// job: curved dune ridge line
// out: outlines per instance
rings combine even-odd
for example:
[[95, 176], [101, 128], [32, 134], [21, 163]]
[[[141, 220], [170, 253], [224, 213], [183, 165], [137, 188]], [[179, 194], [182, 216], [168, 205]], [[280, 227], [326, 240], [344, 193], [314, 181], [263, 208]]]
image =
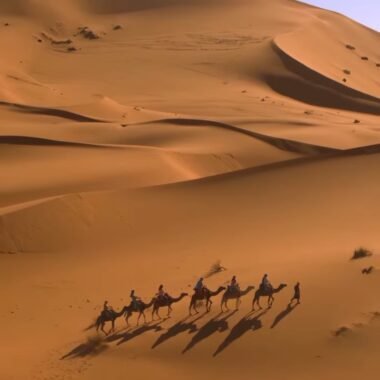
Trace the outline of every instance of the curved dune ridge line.
[[280, 49], [278, 45], [274, 42], [273, 46], [274, 50], [290, 73], [296, 74], [295, 76], [289, 75], [284, 76], [268, 75], [266, 79], [268, 83], [273, 89], [281, 94], [304, 102], [322, 107], [327, 107], [350, 110], [358, 112], [370, 113], [376, 115], [380, 115], [380, 98], [374, 97], [362, 92], [350, 88], [328, 78], [323, 75], [308, 68], [301, 62], [296, 61], [284, 51]]
[[150, 123], [159, 123], [164, 122], [164, 123], [187, 126], [210, 126], [219, 127], [256, 138], [276, 147], [279, 149], [292, 152], [306, 154], [317, 154], [330, 153], [336, 151], [336, 149], [299, 142], [265, 135], [252, 131], [237, 127], [227, 123], [210, 120], [190, 119], [183, 118], [179, 119], [171, 118], [173, 119], [166, 119], [149, 122]]
[[[83, 193], [79, 195], [70, 195], [34, 201], [10, 207], [3, 207], [0, 212], [5, 219], [3, 225], [0, 251], [7, 252], [13, 243], [7, 239], [11, 236], [18, 236], [20, 251], [59, 250], [68, 245], [83, 244], [83, 238], [89, 239], [86, 244], [90, 244], [94, 237], [91, 228], [84, 236], [82, 227], [64, 244], [67, 232], [65, 214], [70, 214], [71, 225], [70, 232], [74, 222], [78, 226], [90, 218], [92, 222], [84, 223], [95, 228], [104, 228], [104, 223], [109, 223], [109, 219], [117, 218], [115, 207], [122, 206], [123, 213], [128, 211], [133, 205], [128, 198], [144, 200], [144, 196], [136, 192], [120, 197], [108, 191], [93, 195]], [[359, 174], [361, 165], [357, 166], [355, 162], [364, 162], [371, 171], [375, 170], [379, 160], [380, 145], [371, 147], [356, 149], [331, 155], [323, 158], [303, 158], [286, 162], [272, 164], [261, 167], [191, 182], [169, 186], [162, 186], [148, 190], [153, 195], [167, 192], [175, 194], [179, 201], [192, 189], [207, 197], [209, 185], [215, 189], [220, 188], [222, 195], [216, 198], [223, 198], [229, 194], [229, 187], [236, 193], [241, 193], [242, 199], [247, 199], [248, 195], [256, 187], [260, 187], [261, 181], [270, 181], [272, 187], [281, 180], [277, 176], [283, 178], [288, 177], [292, 188], [300, 186], [299, 191], [314, 194], [317, 200], [321, 197], [315, 195], [319, 190], [310, 188], [315, 181], [325, 181], [327, 185], [330, 177], [336, 175], [336, 181], [343, 181], [348, 183], [349, 173], [336, 174], [344, 166], [346, 158], [355, 172], [355, 181], [360, 188], [365, 188], [365, 184], [360, 184], [359, 178], [365, 174]], [[25, 239], [18, 233], [18, 229], [32, 228], [36, 221], [39, 225], [44, 226], [43, 230]], [[301, 184], [299, 175], [309, 178], [310, 183]], [[119, 226], [112, 233], [118, 235], [123, 226]], [[294, 207], [293, 203], [290, 199], [286, 207]], [[253, 197], [249, 202], [263, 202]], [[67, 208], [66, 202], [73, 205]], [[44, 242], [47, 236], [52, 238]], [[345, 203], [341, 199], [342, 207]]]
[[60, 109], [56, 108], [38, 107], [28, 105], [24, 105], [15, 103], [4, 102], [0, 102], [0, 106], [10, 107], [18, 111], [33, 114], [38, 114], [58, 117], [75, 121], [80, 122], [99, 122], [102, 121], [88, 117], [78, 114]]
[[239, 165], [231, 159], [221, 159], [208, 154], [196, 154], [176, 152], [171, 152], [161, 148], [142, 146], [87, 144], [17, 136], [0, 137], [2, 174], [3, 180], [1, 202], [2, 206], [7, 206], [47, 197], [67, 194], [84, 191], [94, 191], [119, 188], [136, 188], [188, 180], [232, 170]]
[[[379, 34], [340, 15], [290, 0], [67, 0], [59, 2], [36, 0], [0, 1], [0, 44], [3, 48], [0, 63], [0, 321], [2, 328], [0, 350], [0, 379], [33, 380], [173, 379], [228, 380], [232, 378], [269, 380], [374, 379], [378, 376], [380, 249], [378, 221], [380, 217]], [[106, 336], [92, 328], [105, 300], [118, 311], [130, 303], [131, 288], [148, 304], [161, 284], [172, 296], [193, 292], [194, 283], [212, 268], [224, 268], [207, 279], [206, 284], [212, 291], [228, 285], [235, 274], [242, 289], [256, 287], [244, 297], [237, 312], [229, 302], [230, 312], [220, 313], [221, 293], [213, 298], [212, 311], [189, 316], [190, 296], [173, 305], [172, 317], [151, 322], [151, 309], [146, 312], [147, 324], [136, 326], [137, 314], [132, 315], [128, 329], [123, 316], [116, 321], [116, 332]], [[251, 312], [252, 299], [265, 272], [275, 287], [287, 284], [275, 297], [273, 308]], [[374, 254], [362, 260], [350, 260], [353, 251], [362, 246]], [[301, 304], [288, 305], [297, 281], [301, 284]], [[361, 274], [368, 267], [374, 268], [370, 274]]]
[[[349, 88], [371, 95], [379, 100], [380, 96], [377, 61], [380, 57], [377, 49], [373, 48], [378, 42], [379, 34], [373, 30], [369, 29], [346, 18], [332, 13], [320, 12], [317, 19], [293, 31], [276, 36], [276, 45], [294, 59], [302, 63], [309, 68]], [[321, 53], [334, 52], [334, 61], [324, 60]]]

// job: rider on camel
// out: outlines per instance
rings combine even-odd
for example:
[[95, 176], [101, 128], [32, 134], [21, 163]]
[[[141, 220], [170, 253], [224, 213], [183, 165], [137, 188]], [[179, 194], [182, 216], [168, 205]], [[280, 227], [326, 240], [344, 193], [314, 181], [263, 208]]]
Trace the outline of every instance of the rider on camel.
[[165, 287], [161, 284], [158, 289], [158, 291], [156, 295], [157, 298], [164, 301], [169, 299], [169, 296], [167, 292], [165, 292], [164, 288]]
[[260, 287], [263, 290], [269, 290], [273, 289], [273, 288], [268, 278], [268, 274], [265, 274], [262, 280]]
[[109, 305], [107, 299], [105, 302], [104, 300], [103, 311], [109, 312], [107, 311], [112, 311], [114, 310], [112, 306]]
[[136, 296], [135, 294], [135, 290], [132, 290], [130, 294], [131, 302], [132, 304], [134, 309], [137, 310], [139, 309], [139, 301], [141, 300], [140, 297]]
[[196, 284], [194, 288], [195, 293], [201, 296], [206, 288], [204, 284], [203, 283], [203, 277], [201, 277]]
[[113, 307], [109, 305], [107, 300], [105, 300], [103, 305], [103, 309], [102, 313], [107, 313], [107, 314], [114, 311]]
[[231, 280], [229, 287], [231, 291], [239, 290], [240, 288], [235, 275], [234, 275]]

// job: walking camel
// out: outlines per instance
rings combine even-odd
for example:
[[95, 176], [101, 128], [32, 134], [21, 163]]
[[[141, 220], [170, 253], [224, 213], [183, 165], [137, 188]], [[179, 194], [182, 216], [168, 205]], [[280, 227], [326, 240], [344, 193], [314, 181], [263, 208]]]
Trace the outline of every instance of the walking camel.
[[236, 299], [236, 311], [239, 307], [240, 302], [240, 298], [246, 295], [256, 287], [252, 286], [248, 286], [245, 290], [236, 289], [233, 289], [229, 286], [223, 295], [221, 303], [221, 311], [224, 312], [224, 308], [225, 308], [227, 312], [229, 309], [227, 304], [228, 300], [232, 299]]
[[137, 308], [131, 303], [126, 309], [124, 313], [127, 326], [129, 326], [129, 319], [135, 311], [139, 313], [137, 321], [137, 325], [139, 325], [139, 321], [142, 315], [144, 318], [144, 323], [146, 323], [146, 320], [145, 311], [153, 305], [156, 299], [157, 298], [152, 298], [152, 300], [148, 303], [147, 304], [142, 301], [138, 301], [138, 306]]
[[287, 284], [281, 284], [276, 288], [271, 287], [266, 289], [262, 287], [259, 288], [255, 293], [255, 295], [252, 304], [252, 312], [253, 310], [254, 312], [256, 303], [259, 307], [259, 309], [263, 309], [262, 308], [259, 301], [261, 297], [268, 297], [268, 308], [272, 308], [271, 307], [274, 301], [274, 299], [273, 295], [279, 292], [287, 286]]
[[[119, 312], [117, 312], [113, 310], [103, 310], [100, 315], [97, 319], [95, 323], [96, 331], [100, 330], [98, 329], [100, 328], [102, 332], [106, 335], [107, 335], [111, 332], [115, 330], [115, 323], [116, 319], [120, 317], [126, 312], [128, 308], [126, 306]], [[107, 333], [104, 329], [105, 323], [107, 322], [111, 322], [112, 324], [111, 330]]]
[[211, 298], [217, 295], [221, 292], [226, 289], [225, 287], [221, 286], [215, 291], [212, 291], [206, 288], [204, 289], [202, 293], [196, 292], [192, 295], [189, 307], [189, 314], [192, 315], [192, 311], [193, 309], [196, 313], [200, 313], [199, 312], [196, 307], [197, 301], [201, 301], [205, 300], [206, 302], [206, 311], [209, 312], [211, 308], [212, 303]]
[[170, 316], [172, 309], [171, 305], [178, 302], [188, 295], [188, 293], [181, 293], [180, 296], [176, 297], [155, 298], [154, 302], [153, 303], [152, 320], [156, 320], [154, 318], [155, 314], [160, 320], [159, 309], [162, 307], [168, 307], [168, 312], [167, 317], [171, 317]]

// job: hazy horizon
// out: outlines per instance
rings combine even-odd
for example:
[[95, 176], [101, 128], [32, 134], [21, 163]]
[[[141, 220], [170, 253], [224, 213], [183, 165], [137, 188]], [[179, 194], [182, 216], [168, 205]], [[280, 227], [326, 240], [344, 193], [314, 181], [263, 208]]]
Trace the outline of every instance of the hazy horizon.
[[359, 1], [355, 0], [348, 0], [344, 1], [340, 0], [302, 0], [302, 2], [313, 5], [323, 8], [339, 12], [377, 31], [380, 31], [380, 1], [376, 0], [363, 0]]

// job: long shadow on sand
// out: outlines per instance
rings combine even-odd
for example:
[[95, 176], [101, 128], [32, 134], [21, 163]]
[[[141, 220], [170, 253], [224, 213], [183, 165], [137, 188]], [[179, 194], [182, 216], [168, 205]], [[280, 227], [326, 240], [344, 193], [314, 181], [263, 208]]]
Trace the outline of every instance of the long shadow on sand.
[[263, 316], [270, 310], [266, 308], [266, 310], [253, 317], [251, 313], [250, 313], [243, 318], [232, 328], [230, 333], [217, 349], [213, 355], [215, 357], [223, 351], [230, 345], [235, 341], [243, 336], [247, 332], [251, 330], [254, 331], [258, 330], [262, 328], [262, 323], [260, 319]]
[[160, 321], [152, 324], [152, 323], [145, 324], [139, 327], [132, 329], [131, 329], [126, 332], [122, 334], [116, 334], [111, 336], [107, 338], [107, 341], [114, 341], [119, 340], [116, 345], [120, 345], [134, 339], [135, 338], [145, 333], [150, 331], [154, 331], [157, 332], [162, 330], [162, 327], [160, 325], [166, 320], [162, 320]]
[[166, 332], [159, 336], [159, 337], [153, 345], [152, 348], [153, 349], [168, 340], [178, 335], [187, 331], [189, 334], [197, 331], [197, 327], [196, 322], [205, 316], [208, 313], [203, 313], [194, 319], [190, 316], [189, 316], [182, 320], [178, 322], [168, 329]]
[[98, 355], [106, 350], [108, 346], [104, 339], [98, 336], [88, 338], [87, 342], [83, 343], [79, 345], [63, 356], [62, 355], [61, 360], [67, 359], [82, 358], [88, 356], [94, 356]]
[[272, 329], [277, 326], [280, 322], [290, 314], [299, 304], [293, 304], [289, 303], [286, 308], [286, 309], [279, 313], [274, 320], [271, 326], [271, 330]]
[[224, 313], [220, 313], [215, 317], [210, 320], [202, 327], [199, 330], [194, 336], [182, 352], [184, 354], [193, 348], [193, 347], [217, 332], [222, 332], [228, 330], [228, 324], [227, 320], [235, 314], [238, 310], [233, 310], [235, 311], [230, 312], [222, 318], [220, 318]]

